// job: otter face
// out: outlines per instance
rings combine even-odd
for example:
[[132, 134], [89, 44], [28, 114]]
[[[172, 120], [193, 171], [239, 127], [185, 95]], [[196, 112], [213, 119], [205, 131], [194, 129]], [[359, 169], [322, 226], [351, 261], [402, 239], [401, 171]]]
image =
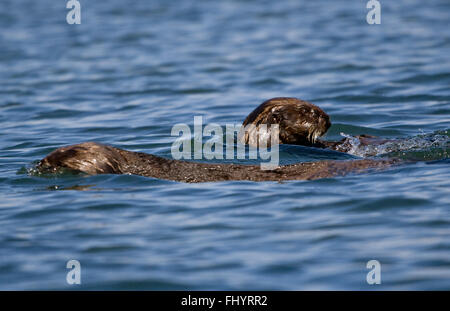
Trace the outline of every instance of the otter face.
[[314, 134], [312, 138], [312, 141], [314, 144], [317, 140], [317, 138], [322, 136], [327, 132], [331, 125], [331, 123], [330, 119], [328, 115], [322, 111], [317, 119], [317, 122], [315, 126], [316, 128], [314, 132]]
[[[273, 98], [263, 103], [254, 110], [244, 121], [243, 126], [252, 125], [257, 129], [262, 123], [268, 126], [272, 124], [279, 124], [279, 137], [280, 143], [287, 144], [292, 144], [310, 146], [314, 145], [319, 137], [325, 134], [331, 125], [329, 116], [320, 108], [308, 102], [293, 98]], [[254, 142], [258, 140], [258, 132], [256, 129], [245, 134], [241, 140], [244, 143], [255, 145]]]

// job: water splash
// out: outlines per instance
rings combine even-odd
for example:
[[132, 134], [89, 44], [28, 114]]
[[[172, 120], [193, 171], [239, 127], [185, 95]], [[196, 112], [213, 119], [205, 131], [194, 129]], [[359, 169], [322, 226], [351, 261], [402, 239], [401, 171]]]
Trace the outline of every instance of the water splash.
[[39, 162], [40, 161], [33, 161], [30, 165], [30, 166], [25, 167], [21, 167], [17, 172], [18, 175], [23, 174], [27, 174], [31, 176], [35, 176], [51, 178], [59, 177], [64, 176], [74, 176], [85, 175], [84, 173], [61, 167], [57, 168], [49, 169], [44, 169], [38, 166]]
[[433, 133], [423, 134], [408, 138], [391, 140], [380, 144], [363, 144], [358, 137], [353, 136], [343, 133], [340, 134], [346, 138], [346, 142], [350, 145], [350, 149], [347, 153], [362, 157], [366, 157], [388, 155], [405, 156], [417, 154], [421, 153], [421, 159], [423, 160], [436, 159], [436, 157], [440, 159], [448, 158], [450, 145], [450, 133], [448, 129], [443, 131], [437, 131]]

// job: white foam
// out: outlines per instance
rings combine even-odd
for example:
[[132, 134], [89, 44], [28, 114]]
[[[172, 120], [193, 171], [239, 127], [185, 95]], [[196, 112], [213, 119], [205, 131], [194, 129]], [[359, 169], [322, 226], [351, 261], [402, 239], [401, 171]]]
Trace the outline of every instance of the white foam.
[[351, 147], [348, 153], [354, 155], [362, 157], [378, 156], [395, 152], [421, 150], [432, 148], [447, 147], [449, 143], [449, 134], [447, 130], [443, 132], [440, 132], [427, 134], [423, 134], [409, 138], [393, 140], [379, 145], [362, 145], [360, 141], [357, 137], [342, 133], [340, 134], [346, 138]]

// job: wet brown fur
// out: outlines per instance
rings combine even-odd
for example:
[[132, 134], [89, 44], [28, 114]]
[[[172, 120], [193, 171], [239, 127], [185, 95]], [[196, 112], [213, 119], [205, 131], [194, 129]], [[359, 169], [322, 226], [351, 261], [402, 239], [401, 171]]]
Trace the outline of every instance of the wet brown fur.
[[280, 129], [279, 136], [279, 144], [290, 144], [323, 147], [317, 143], [315, 138], [324, 135], [331, 125], [329, 116], [320, 108], [308, 102], [295, 98], [279, 97], [273, 98], [264, 102], [249, 114], [243, 123], [243, 128], [253, 124], [254, 128], [241, 134], [241, 142], [252, 145], [257, 146], [258, 139], [257, 135], [259, 127], [264, 124], [268, 126], [272, 124], [278, 124]]
[[[184, 182], [205, 182], [235, 180], [264, 181], [305, 180], [341, 176], [347, 174], [388, 167], [399, 161], [394, 159], [380, 160], [373, 160], [369, 159], [345, 161], [331, 161], [308, 162], [282, 166], [272, 170], [261, 170], [260, 166], [252, 165], [224, 164], [212, 164], [168, 159], [149, 154], [129, 151], [93, 142], [88, 142], [80, 144], [59, 148], [40, 161], [38, 168], [43, 171], [52, 171], [65, 168], [91, 174], [131, 174]], [[289, 144], [294, 144], [325, 148], [346, 152], [351, 146], [346, 138], [337, 142], [320, 141], [317, 137], [325, 134], [331, 124], [329, 116], [318, 107], [310, 103], [294, 98], [274, 98], [261, 104], [246, 118], [243, 125], [279, 124], [280, 130], [280, 143]], [[362, 135], [359, 137], [362, 144], [380, 143], [384, 142], [372, 136]], [[245, 136], [240, 136], [247, 143], [254, 138], [255, 132], [245, 132]]]
[[380, 169], [396, 164], [396, 160], [371, 160], [367, 159], [348, 161], [330, 161], [308, 162], [282, 166], [272, 170], [261, 170], [260, 166], [254, 165], [222, 164], [212, 164], [168, 159], [149, 154], [128, 151], [94, 142], [89, 142], [57, 149], [46, 157], [40, 162], [39, 167], [42, 171], [66, 168], [90, 174], [131, 174], [183, 182], [206, 182], [236, 180], [261, 181], [308, 180], [346, 175], [351, 172], [361, 172], [370, 169]]

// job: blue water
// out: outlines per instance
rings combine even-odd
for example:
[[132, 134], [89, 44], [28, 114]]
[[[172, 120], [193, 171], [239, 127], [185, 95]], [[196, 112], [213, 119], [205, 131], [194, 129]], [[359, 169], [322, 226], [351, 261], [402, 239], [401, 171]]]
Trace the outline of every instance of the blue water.
[[[0, 289], [218, 289], [229, 290], [252, 289], [409, 289], [450, 289], [450, 181], [448, 132], [450, 128], [450, 3], [446, 1], [382, 1], [381, 25], [366, 24], [366, 1], [165, 1], [81, 1], [82, 24], [67, 25], [65, 1], [1, 0], [0, 11]], [[340, 132], [348, 135], [365, 134], [404, 139], [407, 143], [392, 149], [353, 156], [398, 156], [421, 161], [381, 171], [312, 181], [266, 182], [228, 182], [187, 184], [135, 176], [103, 175], [60, 175], [40, 176], [30, 173], [34, 163], [59, 146], [94, 140], [127, 149], [170, 157], [171, 127], [177, 123], [193, 124], [193, 116], [203, 116], [205, 123], [240, 123], [261, 101], [278, 96], [295, 96], [318, 104], [331, 116], [333, 124], [325, 139], [341, 139]], [[284, 145], [281, 151], [281, 163], [313, 160], [318, 150]], [[76, 258], [82, 266], [82, 285], [66, 284], [66, 262]], [[373, 258], [381, 263], [381, 285], [366, 284], [366, 263]], [[331, 153], [327, 156], [348, 159], [349, 155]]]

